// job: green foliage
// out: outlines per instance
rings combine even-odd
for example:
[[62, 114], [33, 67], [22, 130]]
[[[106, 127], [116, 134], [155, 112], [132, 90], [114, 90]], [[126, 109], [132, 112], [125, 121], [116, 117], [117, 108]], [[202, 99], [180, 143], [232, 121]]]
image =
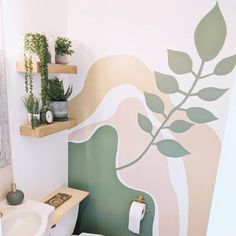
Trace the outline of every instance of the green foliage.
[[236, 62], [236, 55], [235, 55], [225, 58], [218, 63], [215, 68], [213, 73], [216, 75], [220, 75], [218, 76], [229, 74], [234, 69]]
[[186, 113], [190, 120], [196, 123], [207, 123], [213, 121], [217, 119], [211, 112], [203, 108], [199, 107], [191, 107], [193, 108], [188, 108], [186, 111]]
[[29, 94], [29, 95], [23, 98], [23, 101], [28, 112], [28, 113], [33, 114], [39, 114], [40, 112], [40, 103], [39, 99], [31, 94]]
[[[40, 62], [40, 66], [41, 84], [41, 93], [42, 105], [45, 106], [46, 104], [46, 93], [48, 78], [48, 70], [47, 63], [50, 62], [50, 54], [48, 50], [48, 45], [46, 36], [44, 34], [34, 33], [36, 34], [31, 33], [27, 33], [25, 36], [25, 46], [24, 44], [25, 51], [25, 55], [30, 55], [29, 58], [28, 63], [26, 59], [25, 61], [26, 73], [26, 77], [30, 79], [32, 78], [30, 76], [33, 72], [29, 70], [33, 69], [30, 66], [32, 62], [32, 54], [36, 54], [39, 58]], [[30, 86], [30, 90], [29, 92], [33, 94], [32, 91], [32, 81], [30, 80], [31, 81]], [[28, 92], [28, 89], [26, 89], [26, 92]], [[28, 84], [27, 81], [26, 84]], [[26, 68], [28, 67], [29, 69]]]
[[156, 80], [157, 87], [158, 87], [161, 92], [169, 94], [175, 93], [179, 91], [179, 86], [177, 80], [172, 76], [164, 74], [158, 72], [154, 72]]
[[74, 53], [74, 50], [71, 49], [72, 46], [72, 42], [67, 38], [63, 37], [57, 37], [56, 41], [55, 42], [55, 49], [56, 55], [62, 55], [60, 56], [66, 55], [70, 55]]
[[48, 100], [51, 101], [65, 101], [69, 98], [72, 93], [72, 89], [73, 89], [71, 85], [67, 88], [66, 92], [65, 92], [63, 84], [63, 80], [59, 80], [59, 78], [55, 77], [55, 78], [48, 80], [47, 95]]
[[224, 18], [219, 7], [218, 3], [216, 3], [215, 7], [201, 20], [197, 27], [195, 31], [194, 37], [195, 43], [196, 48], [200, 57], [204, 62], [209, 61], [215, 58], [218, 54], [222, 48], [224, 44], [226, 38], [227, 30]]
[[145, 132], [150, 133], [151, 133], [153, 128], [153, 126], [150, 120], [145, 116], [139, 113], [138, 114], [138, 123], [142, 130], [143, 129]]
[[182, 91], [179, 87], [178, 82], [174, 76], [160, 73], [158, 72], [154, 72], [155, 75], [157, 88], [162, 92], [168, 94], [178, 93], [184, 96], [181, 101], [178, 103], [167, 113], [164, 112], [165, 106], [164, 102], [159, 96], [150, 93], [144, 92], [145, 101], [148, 108], [153, 112], [162, 114], [165, 118], [157, 129], [155, 133], [152, 134], [153, 126], [150, 120], [146, 117], [138, 113], [138, 121], [140, 128], [146, 132], [151, 133], [152, 138], [143, 151], [135, 160], [123, 166], [117, 168], [117, 170], [129, 167], [142, 159], [152, 145], [155, 145], [162, 154], [169, 157], [181, 157], [190, 153], [180, 144], [174, 140], [168, 139], [157, 141], [160, 134], [163, 129], [168, 129], [176, 133], [182, 133], [190, 129], [194, 124], [187, 121], [181, 120], [172, 121], [173, 116], [177, 111], [185, 112], [188, 118], [195, 123], [207, 123], [218, 119], [212, 112], [200, 107], [183, 108], [190, 97], [197, 97], [205, 101], [214, 101], [223, 96], [228, 89], [222, 89], [211, 87], [203, 88], [196, 93], [192, 92], [196, 89], [196, 86], [201, 79], [205, 79], [213, 75], [225, 75], [231, 72], [235, 68], [236, 62], [236, 55], [231, 56], [223, 59], [217, 63], [212, 73], [202, 75], [204, 70], [205, 62], [209, 61], [215, 58], [221, 50], [225, 42], [227, 30], [224, 19], [217, 2], [215, 6], [200, 22], [195, 31], [194, 38], [197, 51], [202, 61], [197, 73], [193, 71], [193, 64], [192, 60], [188, 54], [180, 51], [168, 50], [168, 64], [170, 69], [175, 73], [180, 75], [182, 74], [191, 73], [193, 77], [192, 85], [190, 87], [187, 91]]
[[176, 133], [182, 133], [186, 131], [192, 127], [193, 125], [192, 123], [182, 120], [177, 120], [173, 122], [172, 122], [170, 126], [169, 127], [170, 130]]
[[175, 158], [184, 156], [190, 153], [180, 144], [176, 141], [171, 139], [165, 139], [165, 140], [158, 141], [156, 145], [159, 151], [164, 155], [170, 157], [175, 157]]
[[161, 98], [158, 96], [157, 95], [145, 92], [144, 92], [146, 103], [149, 109], [154, 112], [159, 113], [164, 113], [164, 104]]
[[32, 55], [28, 54], [28, 56], [25, 52], [24, 57], [25, 74], [25, 91], [33, 96], [33, 72], [32, 74], [33, 68]]
[[183, 52], [171, 50], [168, 50], [168, 61], [170, 69], [177, 74], [184, 74], [192, 72], [192, 61], [189, 55]]
[[216, 100], [225, 94], [225, 92], [229, 89], [222, 89], [211, 87], [207, 87], [209, 88], [204, 88], [199, 91], [196, 95], [201, 99], [205, 101], [214, 101]]

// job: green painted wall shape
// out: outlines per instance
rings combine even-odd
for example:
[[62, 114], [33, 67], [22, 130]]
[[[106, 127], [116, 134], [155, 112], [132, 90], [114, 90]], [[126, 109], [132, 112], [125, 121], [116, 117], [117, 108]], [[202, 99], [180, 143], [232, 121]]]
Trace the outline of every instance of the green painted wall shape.
[[117, 176], [116, 169], [116, 159], [118, 139], [116, 130], [110, 126], [106, 125], [97, 129], [96, 131], [89, 140], [79, 144], [73, 143], [69, 143], [69, 186], [75, 188], [81, 189], [90, 192], [90, 196], [81, 203], [79, 217], [76, 228], [75, 233], [79, 233], [84, 232], [101, 234], [107, 236], [130, 236], [135, 235], [128, 230], [128, 218], [131, 201], [129, 200], [141, 194], [145, 196], [144, 197], [150, 212], [146, 213], [141, 225], [141, 236], [151, 236], [155, 211], [155, 207], [153, 199], [147, 194], [141, 191], [133, 190], [127, 187], [120, 182]]

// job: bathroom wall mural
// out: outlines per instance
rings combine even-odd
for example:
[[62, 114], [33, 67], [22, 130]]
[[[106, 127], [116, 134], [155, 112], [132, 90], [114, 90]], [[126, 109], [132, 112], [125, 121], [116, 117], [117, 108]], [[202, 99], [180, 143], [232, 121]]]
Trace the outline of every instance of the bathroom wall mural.
[[[236, 55], [225, 55], [221, 51], [226, 44], [227, 32], [226, 22], [217, 2], [214, 7], [202, 18], [197, 26], [193, 37], [197, 56], [192, 57], [189, 53], [174, 49], [168, 49], [168, 63], [171, 73], [167, 71], [152, 70], [139, 59], [129, 55], [114, 55], [102, 58], [92, 65], [88, 73], [83, 89], [80, 94], [73, 98], [70, 103], [70, 115], [78, 118], [78, 125], [71, 133], [69, 139], [69, 182], [70, 186], [86, 189], [92, 193], [89, 199], [81, 206], [82, 214], [77, 230], [82, 231], [94, 232], [112, 236], [133, 235], [127, 231], [128, 222], [129, 198], [142, 192], [147, 200], [151, 211], [146, 215], [142, 226], [143, 230], [140, 235], [147, 236], [151, 235], [156, 236], [205, 236], [206, 232], [220, 153], [223, 133], [219, 128], [221, 119], [225, 118], [226, 114], [221, 111], [221, 105], [228, 106], [228, 100], [221, 101], [230, 91], [229, 81], [236, 63]], [[221, 81], [227, 79], [227, 84]], [[108, 226], [103, 222], [109, 222]]]

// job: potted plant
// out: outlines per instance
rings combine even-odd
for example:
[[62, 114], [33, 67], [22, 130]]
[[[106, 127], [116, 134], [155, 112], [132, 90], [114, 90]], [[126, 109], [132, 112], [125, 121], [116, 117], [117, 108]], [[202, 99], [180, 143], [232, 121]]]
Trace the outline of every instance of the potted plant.
[[74, 52], [75, 51], [71, 49], [72, 47], [72, 43], [68, 38], [62, 37], [57, 37], [56, 41], [55, 42], [55, 52], [56, 54], [55, 59], [56, 63], [61, 64], [67, 64], [68, 62], [67, 54], [68, 55], [72, 55]]
[[40, 68], [41, 84], [41, 95], [42, 107], [46, 106], [46, 93], [48, 77], [48, 68], [47, 63], [51, 62], [50, 61], [50, 54], [48, 50], [48, 45], [46, 36], [44, 34], [36, 33], [27, 33], [24, 38], [25, 62], [25, 68], [26, 72], [25, 77], [25, 81], [26, 93], [31, 94], [29, 95], [33, 96], [33, 80], [32, 69], [33, 71], [32, 62], [32, 55], [35, 54], [37, 55], [40, 61], [39, 70]]
[[30, 125], [31, 123], [32, 128], [37, 127], [40, 123], [40, 103], [39, 99], [31, 94], [30, 94], [26, 97], [24, 97], [23, 101], [28, 112], [28, 121]]
[[72, 86], [70, 85], [65, 92], [65, 89], [64, 91], [63, 81], [58, 78], [59, 77], [53, 77], [55, 78], [49, 80], [48, 83], [47, 94], [47, 98], [49, 102], [49, 107], [53, 113], [55, 121], [56, 120], [67, 120], [68, 118], [68, 103], [67, 99], [69, 98], [72, 93]]

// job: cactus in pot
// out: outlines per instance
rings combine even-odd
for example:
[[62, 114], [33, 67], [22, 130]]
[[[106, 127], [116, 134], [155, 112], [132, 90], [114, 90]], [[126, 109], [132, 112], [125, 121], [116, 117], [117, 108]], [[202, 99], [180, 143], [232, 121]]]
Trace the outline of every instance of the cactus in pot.
[[53, 77], [55, 78], [49, 80], [48, 83], [47, 94], [47, 98], [49, 102], [49, 107], [52, 111], [54, 116], [54, 119], [60, 121], [60, 120], [63, 121], [68, 119], [68, 103], [67, 99], [69, 98], [72, 93], [72, 86], [70, 85], [65, 92], [65, 89], [64, 91], [63, 81], [58, 78], [59, 77]]

